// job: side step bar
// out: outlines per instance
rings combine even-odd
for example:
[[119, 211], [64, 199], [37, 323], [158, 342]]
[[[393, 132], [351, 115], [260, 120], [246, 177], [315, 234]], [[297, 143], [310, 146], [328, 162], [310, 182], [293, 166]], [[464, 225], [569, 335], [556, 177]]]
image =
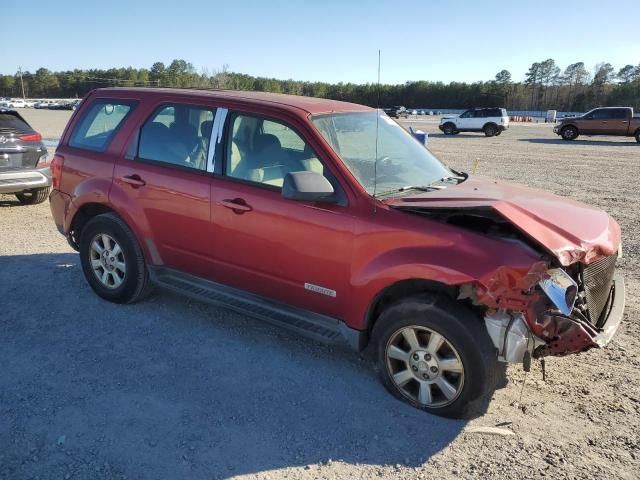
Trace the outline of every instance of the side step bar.
[[164, 267], [157, 267], [149, 266], [149, 274], [153, 283], [174, 292], [188, 296], [192, 298], [243, 313], [296, 332], [300, 334], [326, 344], [336, 344], [345, 343], [357, 331], [353, 331], [339, 320], [261, 297], [241, 290], [188, 274]]

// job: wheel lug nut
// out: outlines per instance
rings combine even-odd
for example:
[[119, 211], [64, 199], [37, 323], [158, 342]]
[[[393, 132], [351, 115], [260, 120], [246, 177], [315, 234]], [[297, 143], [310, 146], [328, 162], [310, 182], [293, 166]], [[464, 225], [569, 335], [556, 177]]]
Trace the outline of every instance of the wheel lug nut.
[[418, 370], [418, 369], [415, 365], [411, 367], [414, 372]]
[[429, 379], [429, 376], [426, 372], [425, 374], [424, 372], [423, 377], [425, 380]]
[[425, 354], [424, 359], [427, 361], [431, 360], [431, 355], [429, 354]]
[[416, 353], [413, 354], [413, 359], [417, 361], [418, 359], [419, 361], [419, 355]]
[[436, 373], [438, 371], [437, 367], [433, 366], [429, 369], [434, 373]]

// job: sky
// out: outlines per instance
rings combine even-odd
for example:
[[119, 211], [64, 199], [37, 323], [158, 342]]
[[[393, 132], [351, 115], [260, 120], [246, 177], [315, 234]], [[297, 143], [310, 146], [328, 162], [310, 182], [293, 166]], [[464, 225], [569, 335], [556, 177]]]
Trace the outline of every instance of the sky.
[[27, 9], [18, 1], [12, 1], [2, 7], [3, 40], [0, 46], [0, 74], [14, 74], [18, 68], [33, 72], [40, 67], [56, 70], [120, 67], [149, 67], [158, 60], [168, 65], [174, 58], [184, 59], [200, 70], [212, 71], [228, 64], [230, 71], [282, 79], [335, 82], [372, 83], [377, 79], [378, 48], [381, 52], [381, 83], [402, 83], [416, 80], [469, 82], [492, 79], [499, 70], [508, 69], [515, 81], [522, 80], [532, 62], [553, 58], [562, 69], [581, 60], [591, 72], [599, 62], [609, 61], [617, 70], [627, 64], [640, 65], [640, 0], [617, 0], [613, 2], [582, 0], [571, 2], [540, 0], [489, 2], [467, 1], [392, 1], [314, 0], [310, 1], [122, 0], [29, 0]]

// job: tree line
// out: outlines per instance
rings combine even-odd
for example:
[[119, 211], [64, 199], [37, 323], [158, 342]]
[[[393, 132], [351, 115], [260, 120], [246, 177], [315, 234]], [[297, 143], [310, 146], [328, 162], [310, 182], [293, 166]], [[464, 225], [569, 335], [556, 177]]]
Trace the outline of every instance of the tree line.
[[453, 82], [412, 81], [401, 84], [367, 84], [312, 82], [259, 77], [229, 71], [228, 65], [213, 71], [203, 70], [197, 71], [193, 64], [177, 58], [168, 65], [158, 61], [148, 68], [79, 69], [56, 72], [41, 67], [33, 73], [26, 71], [8, 75], [0, 75], [0, 96], [21, 97], [23, 93], [28, 98], [81, 98], [92, 89], [109, 86], [128, 86], [202, 88], [223, 88], [284, 93], [342, 100], [374, 106], [404, 105], [409, 108], [423, 107], [432, 108], [505, 107], [512, 110], [535, 110], [584, 111], [597, 106], [617, 105], [632, 106], [640, 110], [640, 65], [626, 65], [616, 70], [610, 63], [597, 64], [591, 71], [583, 62], [574, 63], [561, 70], [552, 58], [533, 63], [522, 81], [514, 81], [508, 69], [498, 72], [493, 80], [469, 83]]

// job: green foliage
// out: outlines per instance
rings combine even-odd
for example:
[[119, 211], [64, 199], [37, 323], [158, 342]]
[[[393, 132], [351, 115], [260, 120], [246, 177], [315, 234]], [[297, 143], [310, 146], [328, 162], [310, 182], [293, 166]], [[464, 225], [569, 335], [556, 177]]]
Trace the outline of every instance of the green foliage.
[[[219, 70], [197, 72], [192, 64], [182, 59], [174, 59], [168, 66], [161, 62], [156, 62], [149, 68], [123, 68], [76, 70], [53, 72], [41, 67], [34, 73], [22, 72], [26, 96], [32, 98], [63, 98], [82, 97], [95, 88], [117, 86], [204, 88], [216, 88], [260, 91], [328, 98], [381, 107], [403, 105], [409, 108], [422, 107], [437, 109], [501, 106], [514, 110], [550, 109], [580, 111], [606, 104], [626, 105], [640, 107], [640, 66], [626, 65], [616, 74], [611, 64], [605, 63], [596, 66], [592, 80], [583, 62], [572, 63], [562, 73], [552, 58], [533, 63], [522, 82], [514, 82], [509, 70], [500, 70], [492, 81], [471, 83], [457, 82], [443, 83], [423, 80], [391, 85], [341, 83], [307, 82], [260, 77], [229, 71], [227, 64]], [[16, 75], [0, 75], [0, 96], [19, 97], [21, 93], [20, 77]]]

